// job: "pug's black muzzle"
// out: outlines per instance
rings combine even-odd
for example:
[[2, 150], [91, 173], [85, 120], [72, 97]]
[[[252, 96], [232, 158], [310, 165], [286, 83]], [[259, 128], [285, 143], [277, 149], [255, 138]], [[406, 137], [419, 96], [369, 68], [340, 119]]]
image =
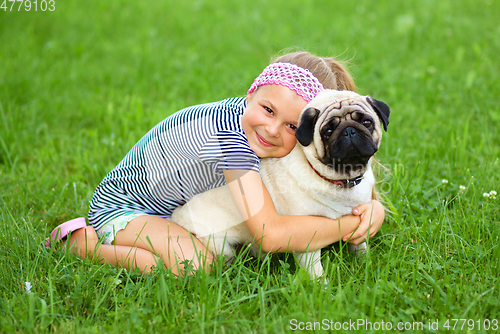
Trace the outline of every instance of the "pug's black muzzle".
[[323, 164], [331, 165], [338, 172], [348, 174], [361, 170], [365, 168], [370, 158], [374, 155], [377, 150], [377, 147], [373, 141], [370, 132], [365, 129], [354, 126], [347, 126], [336, 130], [334, 134], [329, 138], [324, 140], [325, 147], [328, 148], [325, 153]]

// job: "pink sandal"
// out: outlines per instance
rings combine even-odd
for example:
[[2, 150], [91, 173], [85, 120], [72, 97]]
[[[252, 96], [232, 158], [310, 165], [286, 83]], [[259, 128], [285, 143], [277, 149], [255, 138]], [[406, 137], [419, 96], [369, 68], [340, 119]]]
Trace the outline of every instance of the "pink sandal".
[[45, 247], [48, 248], [52, 247], [52, 244], [66, 237], [68, 234], [86, 226], [87, 226], [86, 221], [84, 217], [80, 217], [66, 222], [61, 224], [54, 229], [51, 233], [50, 237], [45, 240]]

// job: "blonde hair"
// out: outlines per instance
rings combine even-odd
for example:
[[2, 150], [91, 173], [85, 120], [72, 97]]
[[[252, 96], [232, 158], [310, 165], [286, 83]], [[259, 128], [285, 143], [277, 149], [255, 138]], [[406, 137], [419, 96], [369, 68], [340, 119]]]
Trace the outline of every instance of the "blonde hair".
[[355, 83], [351, 75], [343, 63], [332, 58], [326, 57], [328, 58], [319, 57], [305, 51], [301, 51], [297, 52], [292, 52], [274, 58], [271, 63], [281, 62], [294, 64], [308, 70], [323, 84], [324, 88], [338, 90], [343, 90], [356, 91]]

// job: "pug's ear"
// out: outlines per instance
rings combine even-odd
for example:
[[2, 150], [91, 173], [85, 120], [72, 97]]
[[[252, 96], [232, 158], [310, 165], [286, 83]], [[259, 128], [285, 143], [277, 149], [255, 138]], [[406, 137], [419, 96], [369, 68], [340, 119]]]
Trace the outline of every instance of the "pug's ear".
[[374, 99], [370, 96], [367, 96], [367, 100], [379, 117], [383, 125], [385, 131], [387, 131], [387, 127], [389, 123], [389, 121], [390, 109], [388, 105], [381, 101]]
[[299, 120], [299, 125], [295, 133], [296, 137], [302, 146], [308, 146], [312, 142], [314, 135], [314, 130], [317, 119], [319, 114], [319, 110], [311, 107], [305, 110], [302, 114]]

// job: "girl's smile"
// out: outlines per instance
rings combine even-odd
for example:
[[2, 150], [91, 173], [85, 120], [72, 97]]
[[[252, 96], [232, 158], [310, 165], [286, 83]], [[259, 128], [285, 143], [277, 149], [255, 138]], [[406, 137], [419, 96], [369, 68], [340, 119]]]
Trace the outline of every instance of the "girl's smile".
[[275, 146], [274, 144], [270, 143], [267, 141], [261, 136], [256, 132], [257, 139], [258, 139], [262, 146], [269, 147]]

